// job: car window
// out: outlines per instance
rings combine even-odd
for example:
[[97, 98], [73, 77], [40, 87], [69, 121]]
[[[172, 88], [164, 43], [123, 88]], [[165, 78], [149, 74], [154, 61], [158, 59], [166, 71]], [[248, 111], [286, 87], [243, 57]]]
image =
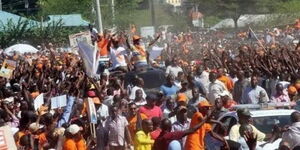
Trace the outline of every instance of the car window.
[[225, 117], [221, 119], [220, 118], [220, 122], [222, 122], [224, 126], [224, 128], [222, 128], [218, 125], [216, 126], [214, 130], [215, 132], [225, 136], [227, 136], [232, 126], [236, 124], [237, 122], [237, 121], [234, 117], [230, 116], [227, 116]]
[[290, 124], [290, 115], [285, 115], [283, 116], [272, 116], [260, 117], [256, 117], [252, 118], [253, 120], [253, 125], [260, 131], [266, 134], [270, 134], [271, 133], [273, 128], [275, 124], [281, 127], [285, 126]]

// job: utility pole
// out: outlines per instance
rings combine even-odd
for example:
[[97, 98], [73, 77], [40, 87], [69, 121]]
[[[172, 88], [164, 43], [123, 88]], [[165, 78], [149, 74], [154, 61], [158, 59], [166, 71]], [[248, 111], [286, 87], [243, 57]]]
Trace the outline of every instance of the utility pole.
[[96, 11], [97, 21], [96, 25], [97, 23], [97, 28], [100, 33], [103, 33], [102, 19], [101, 16], [100, 1], [101, 0], [96, 0]]
[[112, 13], [112, 19], [113, 27], [115, 27], [115, 1], [113, 0], [111, 1]]
[[0, 11], [2, 11], [2, 0], [0, 0]]
[[153, 0], [149, 0], [148, 2], [149, 2], [151, 14], [152, 26], [156, 27], [155, 26], [156, 24], [155, 20], [155, 17], [154, 4]]

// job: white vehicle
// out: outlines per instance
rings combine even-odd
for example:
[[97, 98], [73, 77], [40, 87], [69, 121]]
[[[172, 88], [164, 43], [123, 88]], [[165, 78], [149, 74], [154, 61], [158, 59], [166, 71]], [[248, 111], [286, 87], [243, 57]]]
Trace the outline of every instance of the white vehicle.
[[[290, 125], [290, 116], [295, 110], [289, 109], [291, 110], [285, 109], [275, 109], [271, 110], [250, 110], [250, 111], [252, 118], [253, 125], [260, 131], [264, 133], [265, 133], [267, 138], [271, 136], [272, 130], [275, 124], [280, 126], [281, 127], [285, 126], [286, 125]], [[221, 122], [225, 125], [226, 131], [228, 131], [227, 136], [228, 136], [230, 130], [232, 126], [238, 123], [238, 117], [236, 111], [232, 112], [228, 112], [218, 119]], [[264, 150], [277, 150], [282, 139], [280, 138], [278, 139], [272, 143], [260, 142], [258, 142], [258, 145]], [[214, 130], [218, 130], [215, 127]], [[224, 137], [227, 138], [229, 138], [228, 137]]]

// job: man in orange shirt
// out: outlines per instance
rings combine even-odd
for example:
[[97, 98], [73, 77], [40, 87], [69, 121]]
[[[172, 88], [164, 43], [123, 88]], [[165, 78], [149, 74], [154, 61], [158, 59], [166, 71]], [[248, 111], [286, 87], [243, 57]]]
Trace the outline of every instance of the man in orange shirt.
[[63, 145], [63, 150], [87, 150], [86, 144], [85, 141], [82, 136], [80, 132], [80, 127], [78, 125], [74, 124], [71, 124], [67, 129], [65, 134], [66, 138]]
[[234, 85], [232, 80], [224, 74], [224, 70], [223, 68], [219, 68], [218, 71], [218, 80], [222, 82], [223, 82], [227, 89], [227, 90], [231, 92], [233, 89]]
[[[225, 140], [224, 138], [219, 136], [215, 133], [212, 131], [212, 127], [211, 124], [207, 123], [204, 123], [197, 131], [189, 135], [188, 136], [186, 140], [185, 146], [185, 150], [205, 150], [205, 146], [204, 139], [205, 135], [210, 132], [213, 137], [218, 139], [222, 141], [226, 141]], [[201, 101], [198, 105], [199, 112], [196, 112], [193, 116], [191, 121], [190, 128], [194, 127], [196, 125], [208, 116], [211, 116], [211, 110], [210, 110], [212, 106], [207, 100], [203, 100], [205, 101]], [[216, 123], [216, 121], [212, 121], [209, 117], [208, 119], [208, 122]]]
[[131, 103], [130, 103], [128, 107], [129, 107], [129, 117], [128, 115], [127, 119], [129, 123], [128, 127], [131, 137], [133, 138], [132, 141], [134, 141], [134, 139], [135, 135], [138, 130], [141, 130], [141, 124], [142, 120], [147, 119], [147, 116], [146, 115], [142, 113], [138, 113], [138, 109], [136, 104], [133, 102]]
[[105, 32], [101, 35], [102, 34], [98, 35], [98, 39], [97, 43], [99, 51], [100, 58], [101, 57], [107, 57], [108, 55], [108, 49], [107, 49], [109, 41], [108, 38], [109, 40], [109, 35]]

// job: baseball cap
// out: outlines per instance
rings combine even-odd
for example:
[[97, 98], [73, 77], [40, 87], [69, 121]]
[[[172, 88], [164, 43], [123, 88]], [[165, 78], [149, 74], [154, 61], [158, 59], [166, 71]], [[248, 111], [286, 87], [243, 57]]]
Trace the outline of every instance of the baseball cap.
[[38, 131], [38, 130], [43, 128], [44, 126], [45, 125], [41, 125], [37, 123], [31, 123], [29, 126], [29, 131], [34, 132]]
[[241, 108], [237, 110], [237, 115], [240, 116], [240, 115], [247, 116], [251, 116], [252, 115], [249, 110], [250, 109], [245, 108]]
[[177, 101], [180, 102], [186, 102], [187, 100], [187, 96], [183, 93], [179, 93], [177, 96]]
[[78, 125], [74, 124], [73, 124], [69, 126], [66, 131], [72, 134], [73, 135], [77, 134], [80, 130], [80, 127]]
[[198, 107], [212, 107], [211, 103], [210, 105], [209, 102], [206, 100], [201, 101], [198, 105]]

